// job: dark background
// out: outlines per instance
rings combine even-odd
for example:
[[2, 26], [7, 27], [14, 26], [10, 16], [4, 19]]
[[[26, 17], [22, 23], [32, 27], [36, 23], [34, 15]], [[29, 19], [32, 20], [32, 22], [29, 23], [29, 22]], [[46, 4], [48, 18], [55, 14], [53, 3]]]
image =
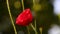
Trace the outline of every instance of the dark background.
[[[37, 16], [36, 17], [37, 28], [38, 34], [40, 34], [39, 30], [38, 29], [41, 27], [43, 27], [43, 34], [47, 34], [48, 30], [52, 24], [59, 24], [58, 19], [59, 18], [55, 15], [54, 15], [53, 11], [53, 7], [50, 1], [48, 0], [40, 0], [39, 3], [37, 0], [36, 3], [38, 2], [39, 5], [40, 4], [42, 8], [39, 8], [42, 10], [32, 10], [35, 8], [32, 9], [33, 6], [33, 1], [31, 0], [24, 0], [24, 5], [25, 9], [28, 8], [30, 8], [31, 9], [31, 13], [32, 12], [37, 14], [33, 14]], [[7, 7], [6, 0], [0, 0], [0, 33], [3, 34], [14, 34], [14, 30], [12, 24], [11, 23], [10, 16], [9, 16]], [[22, 12], [22, 5], [21, 0], [9, 0], [9, 3], [11, 11], [13, 17], [14, 23], [16, 18], [17, 18], [18, 14]], [[27, 32], [27, 28], [25, 27], [19, 26], [15, 24], [18, 34], [19, 34], [23, 33], [21, 34], [25, 33], [23, 34], [29, 34]], [[31, 34], [35, 34], [34, 33], [33, 29], [29, 26], [29, 27]], [[15, 2], [19, 2], [21, 4], [16, 4], [18, 5], [16, 7], [14, 4]], [[33, 21], [33, 26], [34, 24], [34, 19]], [[19, 5], [18, 9], [17, 7]], [[37, 8], [38, 8], [38, 7], [37, 6]]]

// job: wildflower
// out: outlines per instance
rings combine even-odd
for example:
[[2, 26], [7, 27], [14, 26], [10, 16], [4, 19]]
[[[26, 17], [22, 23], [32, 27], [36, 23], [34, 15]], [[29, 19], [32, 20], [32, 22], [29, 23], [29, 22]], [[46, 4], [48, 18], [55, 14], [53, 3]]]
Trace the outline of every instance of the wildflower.
[[21, 13], [19, 14], [16, 20], [16, 24], [18, 25], [25, 26], [29, 25], [31, 23], [33, 19], [32, 13], [31, 13], [30, 9], [26, 9]]

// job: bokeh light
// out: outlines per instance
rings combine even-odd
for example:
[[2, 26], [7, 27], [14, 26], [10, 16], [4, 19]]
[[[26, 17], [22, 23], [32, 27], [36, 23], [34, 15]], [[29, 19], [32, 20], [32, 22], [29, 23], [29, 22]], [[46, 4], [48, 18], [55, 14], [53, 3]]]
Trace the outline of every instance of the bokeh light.
[[15, 1], [14, 3], [14, 7], [17, 9], [21, 8], [21, 4], [20, 1]]

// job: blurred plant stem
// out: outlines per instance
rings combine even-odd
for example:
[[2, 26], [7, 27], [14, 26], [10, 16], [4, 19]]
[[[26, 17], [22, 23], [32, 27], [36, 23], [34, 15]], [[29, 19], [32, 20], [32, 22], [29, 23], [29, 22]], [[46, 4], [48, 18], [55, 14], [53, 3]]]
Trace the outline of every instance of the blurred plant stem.
[[60, 13], [58, 16], [59, 22], [60, 24]]
[[30, 25], [33, 29], [35, 32], [35, 34], [37, 34], [36, 28], [32, 25], [32, 22]]
[[12, 24], [15, 32], [15, 34], [17, 34], [17, 32], [16, 28], [14, 24], [14, 22], [12, 18], [12, 16], [10, 10], [9, 4], [8, 0], [6, 0], [7, 4], [7, 6], [9, 14], [11, 21]]
[[[36, 30], [32, 24], [32, 22], [30, 25], [37, 34]], [[22, 6], [24, 11], [24, 4], [23, 0], [21, 0], [22, 2]], [[27, 26], [28, 34], [30, 34], [29, 30], [29, 26]]]
[[28, 34], [30, 34], [29, 27], [30, 26], [27, 26]]
[[40, 34], [42, 34], [42, 27], [39, 28]]
[[[35, 19], [35, 34], [37, 34], [37, 30], [36, 21], [36, 17]], [[33, 0], [33, 6], [36, 4], [35, 1], [36, 0]]]
[[35, 5], [35, 0], [33, 0], [33, 5]]
[[35, 29], [36, 29], [35, 33], [37, 34], [37, 30], [36, 19], [35, 20]]
[[21, 0], [22, 2], [22, 6], [24, 12], [24, 2], [25, 1]]
[[[21, 0], [22, 4], [23, 12], [24, 10], [24, 2], [25, 1]], [[26, 26], [27, 28], [28, 34], [30, 34], [29, 28], [30, 27]]]

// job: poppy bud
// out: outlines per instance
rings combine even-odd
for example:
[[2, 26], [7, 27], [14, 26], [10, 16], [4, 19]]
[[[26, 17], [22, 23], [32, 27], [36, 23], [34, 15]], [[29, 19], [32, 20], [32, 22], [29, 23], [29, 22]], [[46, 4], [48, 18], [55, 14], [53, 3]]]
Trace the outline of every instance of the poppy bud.
[[25, 26], [29, 25], [31, 23], [33, 19], [32, 13], [31, 13], [30, 9], [26, 9], [21, 13], [19, 14], [16, 20], [16, 24], [18, 25]]

